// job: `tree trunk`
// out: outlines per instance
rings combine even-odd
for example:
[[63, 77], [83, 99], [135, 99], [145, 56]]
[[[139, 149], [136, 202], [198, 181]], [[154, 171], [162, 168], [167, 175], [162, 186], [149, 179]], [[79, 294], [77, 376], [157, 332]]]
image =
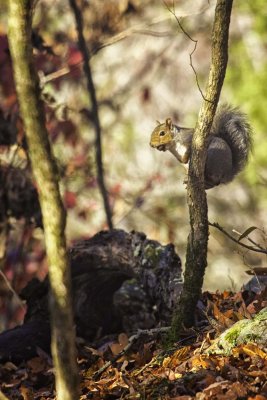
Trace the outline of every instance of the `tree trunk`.
[[206, 157], [207, 142], [213, 119], [215, 113], [226, 71], [228, 56], [228, 39], [232, 0], [217, 0], [212, 36], [212, 59], [207, 87], [205, 97], [200, 111], [196, 128], [193, 136], [192, 151], [189, 168], [187, 200], [189, 209], [191, 231], [188, 237], [184, 282], [184, 286], [176, 309], [174, 313], [170, 338], [171, 342], [177, 340], [183, 327], [188, 327], [194, 325], [194, 313], [197, 302], [200, 296], [204, 278], [205, 269], [207, 264], [208, 226], [208, 211], [206, 195], [204, 188], [204, 172]]
[[19, 103], [28, 145], [32, 169], [38, 188], [44, 226], [46, 247], [49, 266], [49, 274], [51, 286], [50, 293], [50, 301], [52, 336], [52, 352], [56, 373], [57, 400], [73, 400], [78, 399], [78, 376], [76, 360], [75, 340], [70, 293], [70, 273], [64, 232], [66, 217], [59, 191], [57, 168], [51, 150], [45, 123], [45, 117], [43, 105], [40, 99], [40, 93], [38, 77], [34, 67], [31, 40], [31, 27], [33, 2], [29, 0], [9, 0], [9, 30], [8, 35]]

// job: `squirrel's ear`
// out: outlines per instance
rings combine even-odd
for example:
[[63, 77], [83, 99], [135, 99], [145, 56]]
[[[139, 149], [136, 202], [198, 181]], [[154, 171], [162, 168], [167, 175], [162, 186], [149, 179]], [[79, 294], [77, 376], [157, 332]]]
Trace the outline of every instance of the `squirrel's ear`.
[[157, 124], [160, 125], [161, 124], [160, 121], [156, 120]]
[[170, 129], [172, 129], [172, 122], [171, 118], [167, 118], [166, 121], [166, 127]]

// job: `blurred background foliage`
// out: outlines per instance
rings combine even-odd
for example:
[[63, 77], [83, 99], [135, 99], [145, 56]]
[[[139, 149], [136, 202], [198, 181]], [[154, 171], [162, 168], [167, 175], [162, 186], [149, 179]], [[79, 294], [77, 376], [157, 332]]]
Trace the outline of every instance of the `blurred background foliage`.
[[[145, 232], [147, 236], [163, 243], [173, 242], [184, 263], [189, 226], [183, 168], [171, 154], [159, 153], [149, 147], [149, 138], [157, 120], [162, 121], [169, 116], [182, 126], [194, 127], [202, 99], [190, 61], [190, 55], [197, 40], [196, 49], [192, 55], [192, 62], [203, 92], [209, 72], [211, 33], [215, 0], [191, 0], [160, 1], [152, 0], [77, 0], [84, 17], [84, 32], [91, 55], [91, 64], [97, 92], [102, 131], [105, 176], [113, 214], [114, 227]], [[102, 202], [97, 185], [91, 108], [88, 97], [73, 15], [66, 0], [39, 0], [35, 6], [33, 43], [35, 60], [39, 75], [46, 109], [47, 125], [59, 167], [62, 194], [68, 213], [67, 235], [69, 244], [76, 240], [89, 237], [107, 227]], [[265, 137], [267, 122], [267, 67], [267, 3], [263, 0], [234, 1], [229, 46], [229, 63], [221, 100], [239, 107], [247, 113], [254, 130], [254, 151], [248, 167], [233, 183], [208, 191], [209, 220], [221, 224], [230, 232], [234, 230], [241, 232], [253, 225], [260, 228], [251, 234], [252, 238], [264, 246], [266, 219], [267, 144]], [[2, 326], [15, 324], [21, 319], [23, 312], [16, 301], [9, 301], [14, 295], [10, 287], [17, 293], [33, 275], [43, 279], [46, 272], [46, 265], [40, 214], [36, 198], [36, 190], [31, 180], [22, 123], [19, 114], [6, 35], [7, 25], [7, 9], [3, 2], [0, 12], [0, 144], [1, 248], [0, 307], [2, 311]], [[265, 257], [244, 251], [211, 227], [205, 288], [211, 290], [227, 288], [237, 289], [249, 278], [244, 271], [257, 266], [265, 266]], [[169, 8], [174, 11], [187, 35], [183, 31]]]

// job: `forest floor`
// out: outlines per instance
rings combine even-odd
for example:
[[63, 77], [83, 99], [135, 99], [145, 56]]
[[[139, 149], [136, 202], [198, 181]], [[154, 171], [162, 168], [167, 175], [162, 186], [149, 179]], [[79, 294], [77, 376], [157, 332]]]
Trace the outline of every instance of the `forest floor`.
[[[263, 293], [256, 295], [251, 303], [244, 301], [244, 292], [235, 293], [226, 292], [213, 294], [207, 292], [203, 294], [201, 302], [205, 307], [206, 323], [201, 329], [188, 331], [187, 336], [170, 349], [166, 349], [163, 338], [165, 334], [160, 330], [152, 330], [150, 336], [147, 331], [130, 337], [123, 333], [97, 348], [86, 346], [83, 341], [78, 345], [81, 395], [79, 400], [94, 399], [173, 399], [179, 400], [204, 399], [234, 400], [239, 399], [267, 400], [267, 350], [252, 343], [243, 344], [233, 349], [227, 356], [210, 354], [207, 350], [217, 336], [237, 321], [245, 318], [249, 318], [266, 305], [266, 297]], [[0, 379], [2, 392], [9, 400], [49, 400], [56, 399], [54, 380], [54, 372], [51, 357], [40, 349], [37, 356], [19, 365], [8, 362], [0, 366]]]

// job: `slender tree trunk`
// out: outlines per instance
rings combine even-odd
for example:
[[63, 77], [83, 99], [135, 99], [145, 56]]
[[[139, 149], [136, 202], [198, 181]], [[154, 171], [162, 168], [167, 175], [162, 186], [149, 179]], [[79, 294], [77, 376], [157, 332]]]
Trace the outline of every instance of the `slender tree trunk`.
[[0, 391], [0, 400], [8, 400], [8, 398], [3, 394], [4, 393]]
[[76, 28], [78, 36], [78, 41], [80, 49], [82, 54], [83, 60], [83, 68], [87, 83], [87, 88], [91, 102], [92, 117], [95, 133], [95, 154], [97, 171], [97, 175], [98, 183], [100, 191], [103, 201], [104, 208], [109, 229], [113, 228], [111, 207], [110, 207], [108, 194], [105, 183], [104, 175], [104, 171], [102, 157], [102, 150], [101, 129], [96, 92], [91, 69], [90, 60], [90, 55], [83, 33], [83, 19], [82, 14], [75, 0], [69, 0], [69, 3], [74, 15], [76, 24]]
[[226, 71], [228, 56], [228, 42], [230, 19], [233, 0], [217, 0], [212, 36], [212, 58], [208, 82], [205, 97], [201, 107], [195, 132], [193, 137], [192, 152], [189, 169], [187, 198], [189, 210], [191, 231], [188, 238], [185, 270], [183, 290], [173, 317], [171, 333], [171, 340], [177, 340], [183, 327], [191, 327], [194, 323], [194, 314], [197, 302], [200, 296], [204, 278], [205, 270], [207, 263], [207, 251], [209, 230], [208, 229], [208, 211], [206, 195], [204, 188], [204, 171], [206, 156], [207, 141], [217, 106]]
[[19, 103], [28, 145], [32, 168], [38, 187], [44, 227], [46, 247], [49, 266], [49, 273], [51, 288], [50, 300], [52, 339], [52, 352], [56, 373], [57, 400], [78, 400], [78, 375], [76, 361], [75, 337], [73, 325], [72, 310], [70, 294], [70, 273], [64, 232], [66, 217], [59, 190], [57, 168], [51, 150], [45, 123], [45, 117], [43, 105], [40, 99], [40, 93], [38, 77], [33, 64], [33, 60], [31, 40], [31, 32], [32, 8], [33, 4], [32, 0], [9, 0], [9, 30], [8, 35]]

